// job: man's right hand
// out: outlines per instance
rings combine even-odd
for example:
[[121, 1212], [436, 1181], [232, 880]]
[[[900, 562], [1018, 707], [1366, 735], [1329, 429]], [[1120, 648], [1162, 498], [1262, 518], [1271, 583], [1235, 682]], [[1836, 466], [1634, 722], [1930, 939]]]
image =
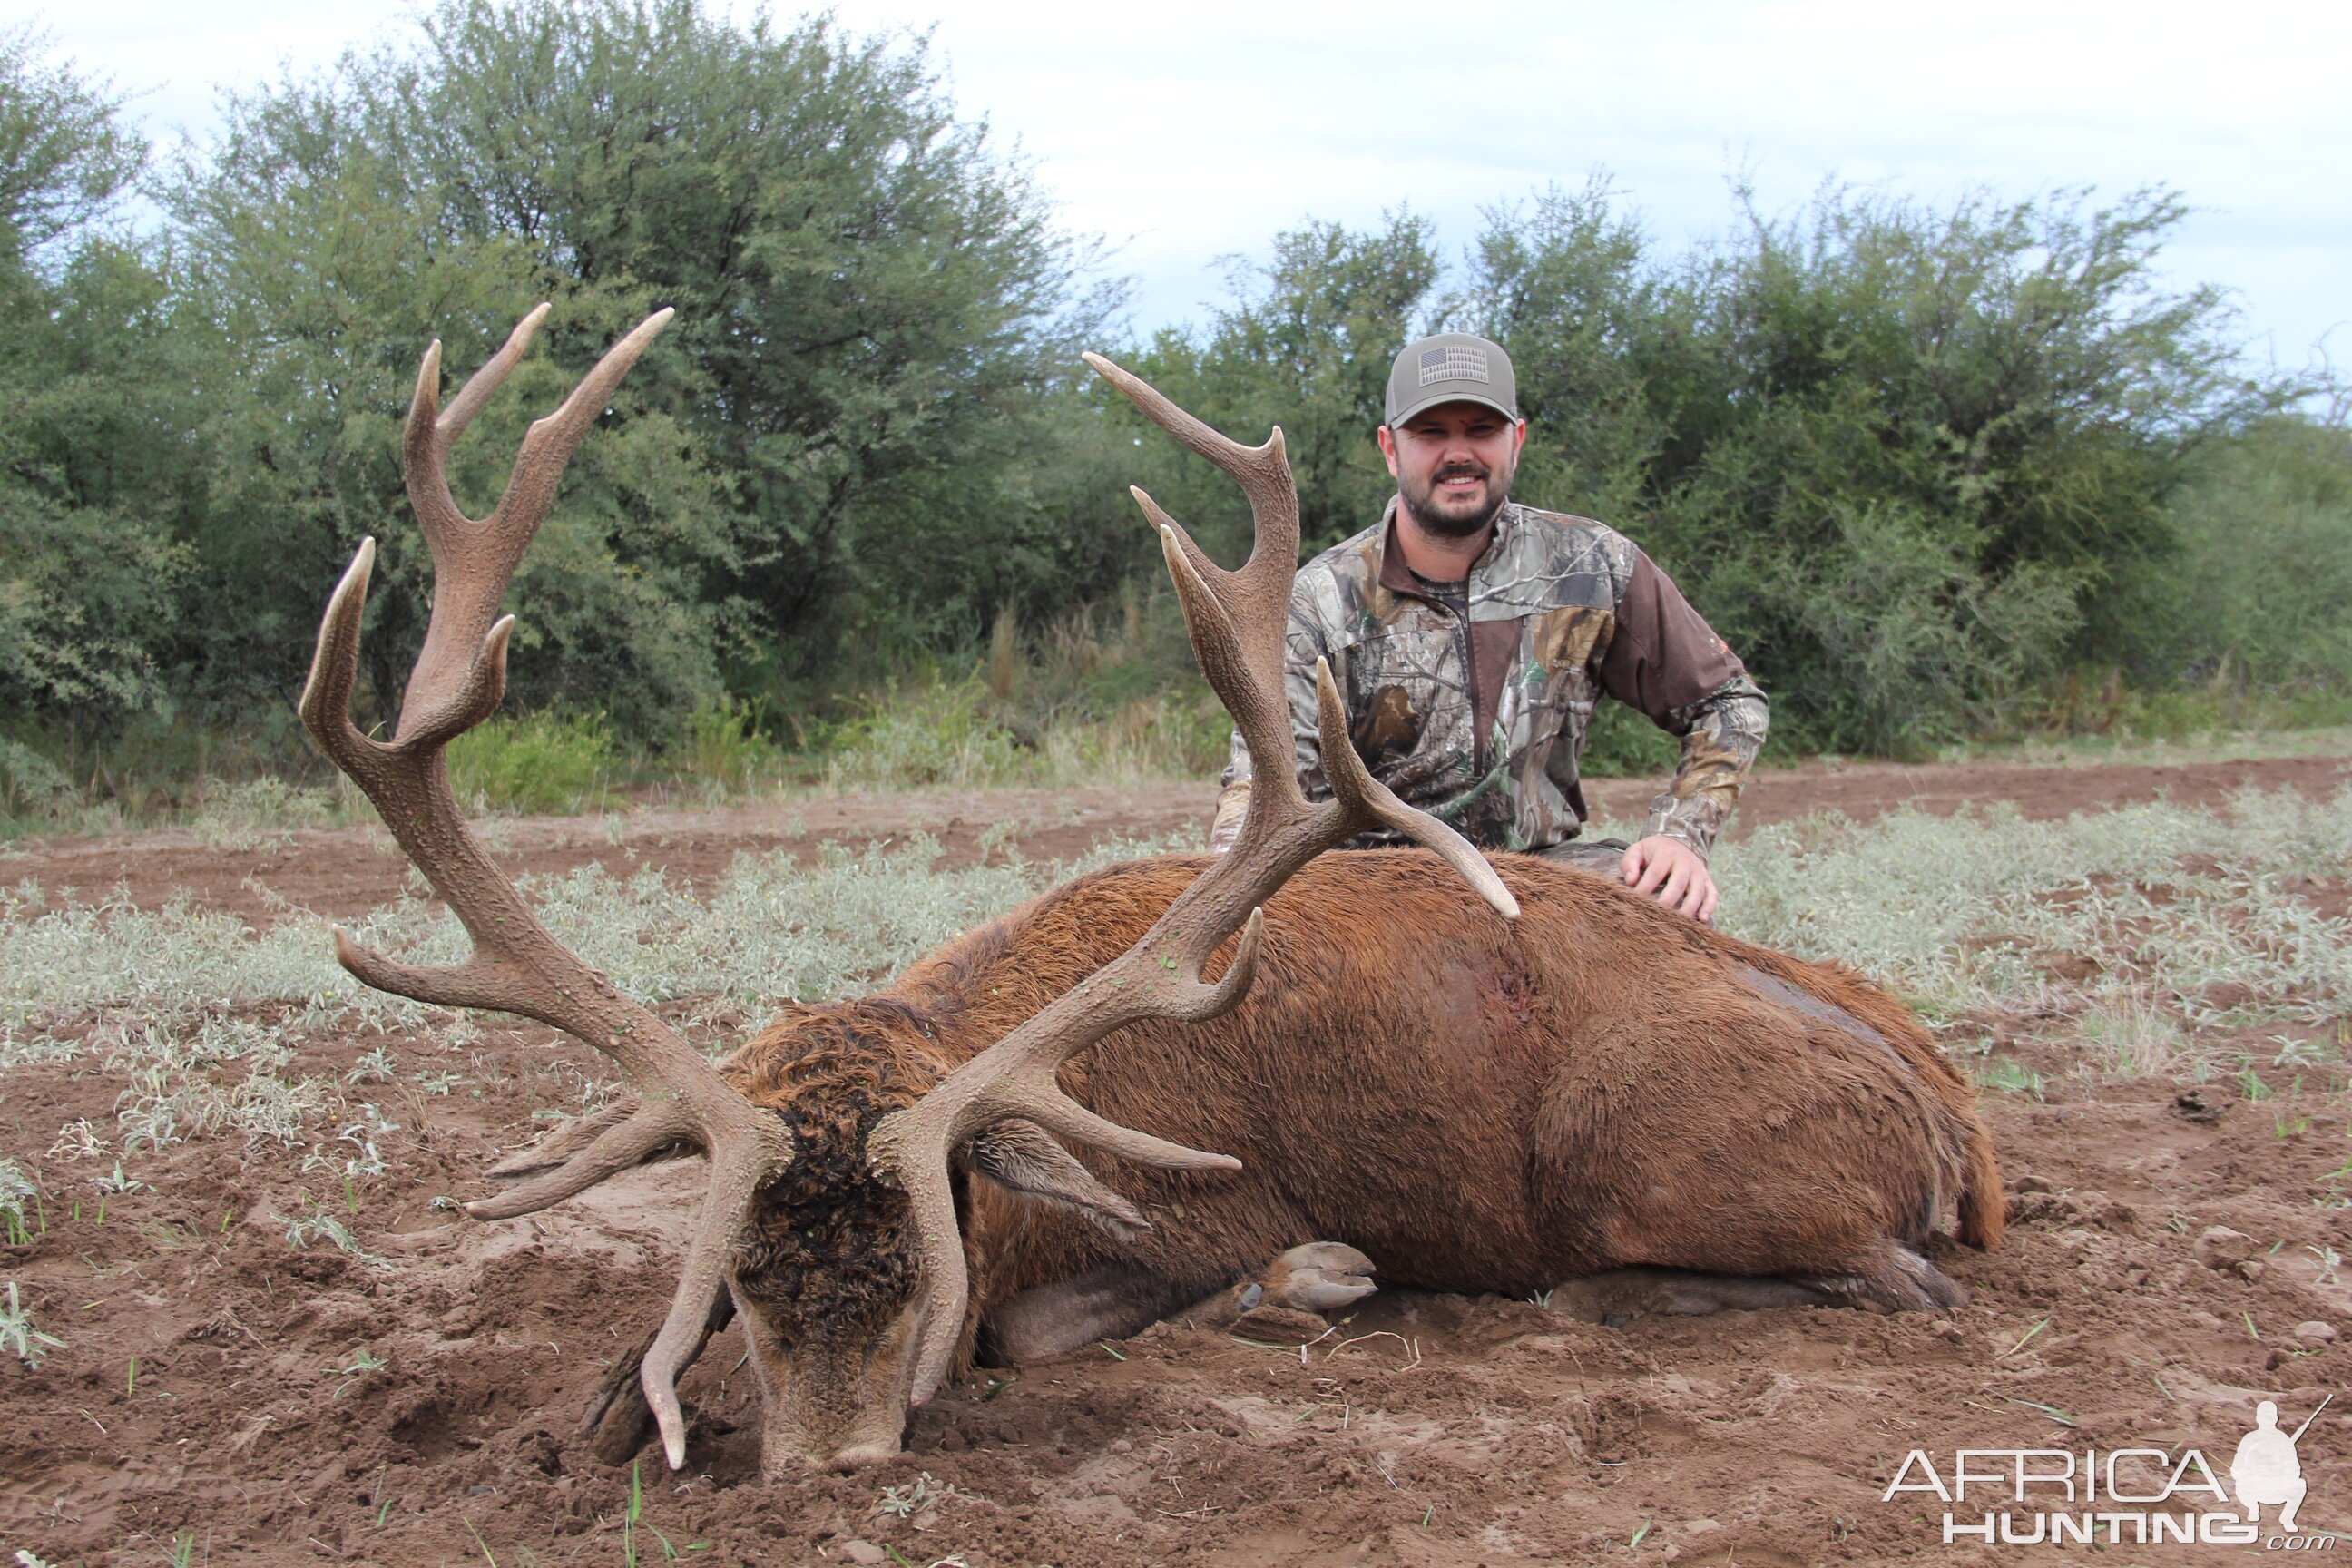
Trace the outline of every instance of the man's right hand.
[[1653, 835], [1632, 845], [1621, 858], [1620, 869], [1624, 881], [1638, 892], [1654, 895], [1664, 905], [1709, 924], [1719, 897], [1705, 858], [1679, 839]]

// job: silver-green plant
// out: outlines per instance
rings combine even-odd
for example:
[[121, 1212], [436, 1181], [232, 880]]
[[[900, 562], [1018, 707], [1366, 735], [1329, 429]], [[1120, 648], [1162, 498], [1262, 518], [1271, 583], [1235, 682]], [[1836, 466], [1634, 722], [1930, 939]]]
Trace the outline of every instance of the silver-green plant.
[[[2194, 1072], [2201, 1032], [2260, 1027], [2325, 1028], [2352, 1007], [2352, 923], [2285, 889], [2313, 869], [2352, 863], [2352, 790], [2319, 802], [2291, 793], [2242, 795], [2216, 813], [2157, 801], [2053, 822], [2027, 822], [2011, 807], [1947, 817], [1903, 811], [1862, 826], [1833, 818], [1767, 826], [1717, 853], [1716, 872], [1729, 890], [1720, 920], [1734, 933], [1809, 957], [1841, 958], [1907, 999], [1934, 1025], [2005, 1018], [2070, 1026], [2089, 1070], [2105, 1076]], [[2089, 975], [2067, 978], [2061, 959]]]
[[32, 1328], [27, 1310], [21, 1305], [16, 1281], [6, 1283], [6, 1307], [0, 1310], [0, 1349], [11, 1352], [26, 1365], [37, 1367], [49, 1350], [64, 1348], [66, 1341]]
[[37, 1185], [13, 1160], [0, 1159], [0, 1229], [12, 1240], [21, 1239], [27, 1226], [27, 1205], [37, 1202]]
[[367, 1252], [343, 1224], [330, 1214], [320, 1212], [289, 1221], [286, 1237], [289, 1245], [298, 1250], [304, 1249], [313, 1242], [325, 1240], [342, 1252], [364, 1262], [381, 1262], [375, 1256]]

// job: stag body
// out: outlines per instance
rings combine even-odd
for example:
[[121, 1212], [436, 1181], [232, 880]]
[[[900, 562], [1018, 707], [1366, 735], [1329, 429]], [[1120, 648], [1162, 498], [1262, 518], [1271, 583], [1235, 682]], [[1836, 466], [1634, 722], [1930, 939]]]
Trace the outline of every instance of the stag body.
[[[1677, 918], [1602, 879], [1531, 858], [1497, 858], [1523, 915], [1501, 920], [1431, 855], [1400, 849], [1324, 856], [1302, 868], [1268, 904], [1257, 980], [1247, 1000], [1216, 1021], [1129, 1025], [1062, 1071], [1063, 1087], [1098, 1115], [1165, 1139], [1238, 1155], [1239, 1172], [1171, 1172], [1094, 1155], [1087, 1166], [1130, 1211], [1125, 1223], [1068, 1184], [1018, 1171], [966, 1175], [964, 1244], [974, 1286], [961, 1339], [993, 1359], [1018, 1360], [1130, 1333], [1311, 1242], [1339, 1242], [1369, 1255], [1383, 1283], [1455, 1291], [1565, 1291], [1588, 1314], [1821, 1302], [1905, 1309], [1951, 1305], [1958, 1292], [1916, 1251], [1947, 1209], [1963, 1239], [1983, 1246], [2000, 1232], [2000, 1179], [1968, 1088], [1898, 1005], [1845, 971], [1792, 961]], [[769, 1458], [850, 1463], [895, 1452], [902, 1435], [917, 1274], [901, 1198], [854, 1159], [872, 1125], [1133, 944], [1206, 861], [1169, 856], [1115, 867], [1065, 886], [941, 949], [874, 997], [787, 1011], [721, 1068], [731, 1083], [791, 1125], [821, 1178], [772, 1194], [756, 1225], [772, 1244], [738, 1263], [732, 1288], [751, 1334], [785, 1370], [767, 1399]], [[604, 1446], [631, 1448], [643, 1418], [627, 1400]]]
[[[1366, 1289], [1349, 1239], [1401, 1283], [1518, 1290], [1580, 1279], [1583, 1307], [1692, 1309], [1836, 1300], [1900, 1308], [1948, 1304], [1958, 1291], [1912, 1250], [1953, 1195], [1964, 1238], [1989, 1243], [1998, 1226], [1998, 1175], [1960, 1082], [1896, 1005], [1851, 977], [1742, 946], [1577, 872], [1514, 859], [1508, 884], [1452, 828], [1402, 804], [1361, 767], [1327, 668], [1317, 672], [1329, 800], [1308, 804], [1286, 770], [1260, 781], [1228, 855], [1115, 868], [1046, 896], [927, 960], [879, 997], [793, 1010], [718, 1067], [551, 936], [467, 826], [449, 784], [445, 746], [499, 705], [512, 621], [497, 610], [571, 455], [670, 313], [649, 317], [528, 433], [494, 513], [464, 516], [445, 479], [447, 452], [527, 348], [545, 306], [442, 408], [437, 342], [424, 356], [403, 439], [404, 477], [436, 570], [431, 620], [391, 741], [362, 735], [348, 717], [373, 546], [364, 542], [329, 603], [299, 710], [314, 740], [366, 794], [474, 942], [458, 965], [406, 965], [335, 935], [341, 962], [369, 984], [438, 1005], [502, 1009], [557, 1026], [613, 1060], [641, 1091], [634, 1108], [574, 1125], [489, 1173], [519, 1182], [465, 1208], [489, 1222], [544, 1209], [646, 1160], [698, 1149], [710, 1169], [668, 1315], [599, 1397], [601, 1451], [657, 1423], [672, 1467], [687, 1458], [676, 1377], [719, 1326], [740, 1313], [764, 1394], [763, 1464], [859, 1460], [896, 1451], [905, 1423], [984, 1328], [1014, 1354], [1126, 1331], [1283, 1248], [1312, 1240], [1337, 1279], [1287, 1252], [1265, 1275], [1308, 1308]], [[1147, 497], [1203, 673], [1257, 754], [1289, 743], [1282, 641], [1297, 542], [1297, 501], [1277, 429], [1261, 447], [1238, 447], [1104, 360], [1088, 360], [1156, 423], [1243, 485], [1258, 528], [1250, 561], [1230, 573], [1211, 563]], [[1377, 827], [1434, 853], [1318, 854]], [[1523, 930], [1516, 886], [1545, 910]]]

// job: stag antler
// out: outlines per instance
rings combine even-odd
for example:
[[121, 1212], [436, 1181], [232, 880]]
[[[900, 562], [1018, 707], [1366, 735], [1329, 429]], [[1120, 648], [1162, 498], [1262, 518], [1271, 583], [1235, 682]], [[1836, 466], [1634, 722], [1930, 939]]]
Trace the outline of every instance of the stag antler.
[[[948, 1170], [951, 1152], [986, 1127], [1009, 1118], [1024, 1118], [1066, 1138], [1146, 1165], [1180, 1170], [1239, 1169], [1232, 1157], [1196, 1151], [1102, 1119], [1063, 1094], [1055, 1077], [1061, 1064], [1123, 1026], [1147, 1019], [1212, 1020], [1239, 1003], [1252, 984], [1263, 933], [1262, 903], [1309, 858], [1369, 828], [1387, 827], [1434, 849], [1500, 913], [1516, 918], [1517, 904], [1485, 858], [1454, 829], [1403, 803], [1369, 773], [1355, 752], [1328, 665], [1318, 661], [1318, 725], [1333, 798], [1310, 805], [1287, 762], [1296, 751], [1284, 685], [1285, 634], [1298, 542], [1298, 503], [1279, 427], [1254, 449], [1226, 438], [1108, 359], [1088, 353], [1085, 360], [1181, 444], [1209, 459], [1239, 483], [1249, 498], [1256, 531], [1251, 557], [1237, 572], [1219, 568], [1142, 489], [1130, 491], [1158, 531], [1201, 667], [1261, 765], [1235, 844], [1187, 888], [1136, 944], [943, 1080], [914, 1106], [883, 1118], [868, 1139], [869, 1161], [908, 1190], [917, 1225], [927, 1300], [912, 1401], [924, 1404], [944, 1375], [961, 1330], [969, 1284]], [[1202, 964], [1238, 928], [1243, 933], [1230, 966], [1214, 984], [1202, 979]]]
[[511, 616], [494, 618], [514, 570], [551, 505], [563, 468], [622, 379], [673, 313], [658, 310], [610, 349], [558, 409], [530, 426], [497, 509], [484, 522], [466, 518], [453, 500], [444, 470], [450, 447], [519, 361], [550, 307], [541, 304], [437, 416], [441, 343], [424, 353], [402, 444], [404, 485], [435, 562], [435, 594], [427, 633], [403, 700], [396, 740], [381, 743], [361, 735], [348, 715], [375, 541], [365, 540], [329, 602], [299, 712], [312, 737], [372, 800], [397, 841], [471, 934], [474, 952], [455, 967], [412, 967], [358, 946], [341, 927], [333, 932], [339, 961], [366, 984], [425, 1002], [517, 1013], [566, 1031], [614, 1060], [640, 1087], [641, 1104], [557, 1167], [465, 1208], [476, 1219], [507, 1218], [541, 1210], [677, 1143], [701, 1147], [712, 1169], [673, 1306], [643, 1364], [642, 1381], [673, 1468], [684, 1463], [685, 1428], [674, 1382], [698, 1342], [740, 1223], [761, 1182], [793, 1157], [790, 1132], [728, 1086], [686, 1040], [553, 939], [467, 828], [450, 786], [446, 745], [495, 711], [503, 695]]

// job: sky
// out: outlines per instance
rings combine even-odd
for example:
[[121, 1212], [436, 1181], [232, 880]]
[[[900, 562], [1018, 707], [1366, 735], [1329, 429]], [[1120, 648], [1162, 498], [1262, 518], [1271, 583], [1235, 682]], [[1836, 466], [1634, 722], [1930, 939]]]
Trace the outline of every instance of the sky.
[[[1960, 7], [1823, 0], [1664, 0], [1618, 5], [1297, 0], [1117, 6], [1057, 0], [838, 0], [835, 15], [853, 31], [925, 30], [954, 102], [1027, 160], [1070, 228], [1108, 240], [1114, 271], [1131, 276], [1138, 329], [1202, 319], [1224, 298], [1225, 257], [1265, 258], [1272, 235], [1310, 217], [1365, 227], [1402, 206], [1434, 220], [1447, 256], [1459, 258], [1487, 209], [1605, 170], [1659, 243], [1675, 250], [1729, 226], [1731, 179], [1744, 174], [1769, 212], [1792, 210], [1828, 179], [1946, 204], [1976, 188], [2015, 198], [2084, 184], [2107, 195], [2163, 183], [2197, 208], [2165, 252], [2169, 281], [2227, 286], [2253, 353], [2299, 367], [2326, 335], [2336, 365], [2352, 364], [2352, 122], [2341, 102], [2352, 72], [2352, 6], [2242, 1], [2232, 5], [1984, 0]], [[105, 0], [72, 8], [0, 0], [0, 16], [45, 26], [62, 52], [114, 79], [158, 140], [212, 132], [220, 88], [248, 88], [413, 26], [406, 0]]]

